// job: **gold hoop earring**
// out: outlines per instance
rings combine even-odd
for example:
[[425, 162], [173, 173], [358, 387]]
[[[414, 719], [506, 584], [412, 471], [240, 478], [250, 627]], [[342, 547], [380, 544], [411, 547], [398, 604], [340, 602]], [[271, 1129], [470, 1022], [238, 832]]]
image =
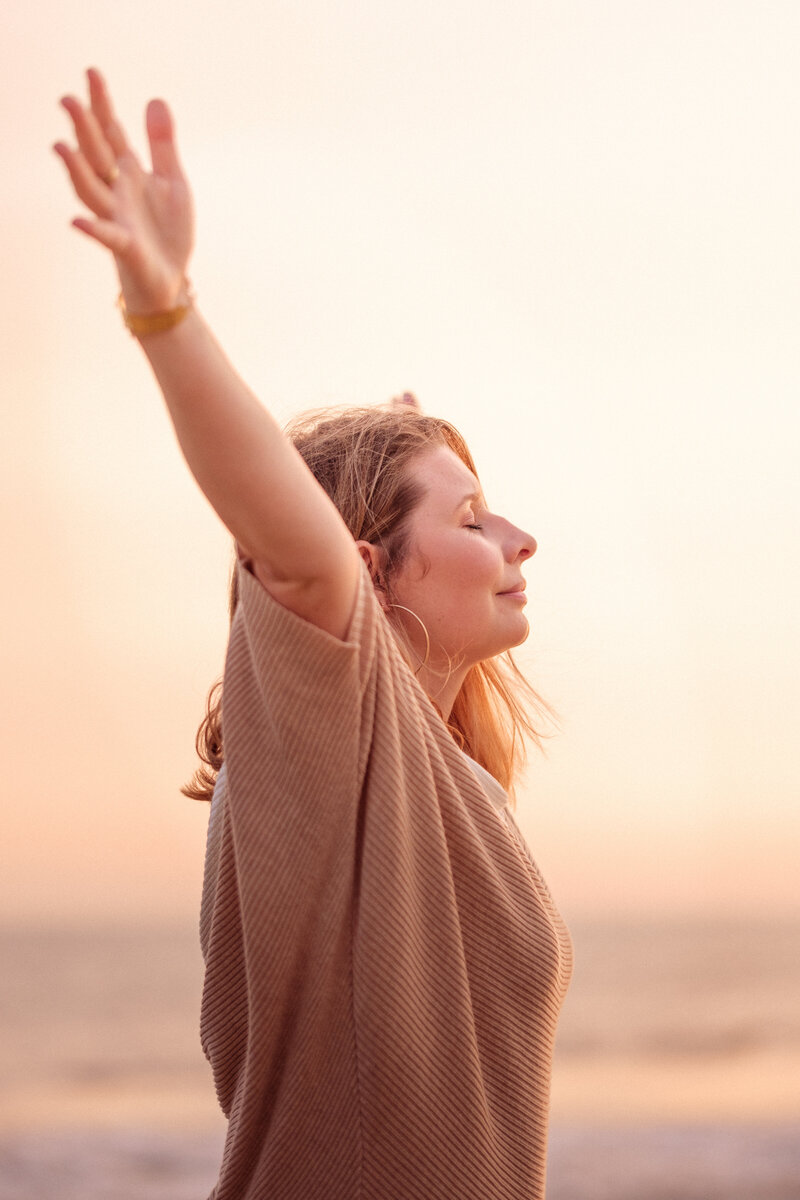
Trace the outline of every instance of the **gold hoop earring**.
[[394, 603], [386, 604], [386, 610], [394, 608], [402, 610], [412, 616], [420, 626], [424, 634], [426, 647], [424, 657], [414, 672], [415, 676], [427, 665], [430, 657], [430, 638], [426, 626], [420, 617], [412, 610], [402, 605]]

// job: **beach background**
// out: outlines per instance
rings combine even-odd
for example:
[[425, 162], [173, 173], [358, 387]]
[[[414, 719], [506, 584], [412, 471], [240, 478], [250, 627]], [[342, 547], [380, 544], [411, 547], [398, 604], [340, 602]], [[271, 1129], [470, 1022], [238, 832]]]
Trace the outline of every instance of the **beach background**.
[[[573, 928], [577, 966], [560, 1028], [555, 1067], [548, 1198], [556, 1200], [798, 1200], [800, 1188], [800, 924], [664, 921], [654, 922], [579, 922]], [[210, 1191], [220, 1159], [224, 1125], [196, 1033], [202, 970], [193, 929], [160, 927], [153, 929], [6, 930], [1, 936], [0, 1017], [4, 1036], [0, 1048], [0, 1200], [198, 1200]]]
[[550, 1200], [798, 1200], [800, 854], [800, 565], [799, 408], [800, 7], [792, 0], [506, 0], [337, 2], [148, 0], [127, 7], [86, 0], [11, 1], [4, 11], [0, 78], [3, 421], [0, 455], [2, 729], [6, 740], [0, 882], [0, 1197], [202, 1198], [213, 1181], [223, 1131], [196, 1033], [202, 973], [196, 931], [207, 810], [178, 794], [194, 766], [193, 741], [207, 689], [223, 668], [230, 542], [185, 471], [147, 368], [119, 322], [111, 266], [68, 225], [77, 210], [50, 145], [68, 133], [58, 96], [83, 89], [83, 67], [103, 67], [137, 147], [147, 97], [169, 98], [198, 207], [198, 246], [191, 274], [200, 305], [243, 374], [282, 419], [321, 403], [377, 403], [407, 389], [464, 430], [491, 505], [534, 533], [540, 546], [527, 571], [531, 636], [519, 659], [561, 718], [519, 788], [519, 822], [575, 937], [576, 971], [563, 1016], [554, 1077]]

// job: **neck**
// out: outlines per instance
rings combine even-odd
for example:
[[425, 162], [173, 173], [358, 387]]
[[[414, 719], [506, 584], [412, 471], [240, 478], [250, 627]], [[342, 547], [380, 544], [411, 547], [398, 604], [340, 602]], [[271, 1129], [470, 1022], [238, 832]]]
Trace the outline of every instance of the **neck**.
[[419, 617], [411, 610], [400, 604], [392, 603], [386, 609], [387, 616], [391, 612], [391, 622], [410, 663], [418, 663], [412, 668], [418, 681], [440, 712], [444, 721], [448, 721], [456, 698], [469, 669], [469, 663], [454, 666], [451, 660], [431, 653], [432, 648], [427, 629]]
[[465, 679], [469, 666], [463, 666], [456, 669], [438, 669], [434, 666], [429, 664], [419, 669], [416, 676], [420, 684], [439, 710], [445, 723], [449, 720], [455, 700]]

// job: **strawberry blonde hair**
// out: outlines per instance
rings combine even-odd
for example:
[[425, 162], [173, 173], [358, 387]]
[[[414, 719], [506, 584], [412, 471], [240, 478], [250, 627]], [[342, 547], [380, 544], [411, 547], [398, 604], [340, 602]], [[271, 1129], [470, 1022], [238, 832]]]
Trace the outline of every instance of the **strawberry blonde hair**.
[[[425, 450], [445, 444], [476, 475], [474, 461], [462, 436], [449, 422], [420, 413], [410, 396], [405, 404], [310, 412], [291, 422], [285, 432], [338, 510], [354, 539], [366, 541], [382, 549], [382, 583], [391, 595], [392, 574], [403, 564], [408, 550], [408, 518], [423, 494], [408, 472], [409, 465]], [[471, 666], [456, 698], [447, 726], [457, 743], [511, 793], [517, 773], [525, 761], [525, 737], [541, 745], [542, 734], [535, 728], [531, 714], [552, 715], [550, 710], [525, 679], [508, 652]], [[210, 800], [223, 757], [222, 708], [222, 681], [218, 681], [209, 692], [206, 715], [197, 733], [196, 746], [202, 764], [183, 792], [192, 799]], [[236, 573], [232, 574], [228, 609], [232, 620], [238, 601]], [[411, 658], [401, 629], [394, 622], [391, 626], [405, 655]]]

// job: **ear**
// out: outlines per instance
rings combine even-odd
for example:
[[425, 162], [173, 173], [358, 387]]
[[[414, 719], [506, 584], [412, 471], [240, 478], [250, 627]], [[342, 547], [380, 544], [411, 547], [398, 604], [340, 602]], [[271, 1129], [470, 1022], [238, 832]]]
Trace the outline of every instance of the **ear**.
[[383, 577], [385, 558], [383, 550], [375, 545], [364, 540], [356, 540], [356, 546], [359, 553], [366, 564], [374, 587], [382, 607], [386, 607], [388, 602], [385, 581]]

